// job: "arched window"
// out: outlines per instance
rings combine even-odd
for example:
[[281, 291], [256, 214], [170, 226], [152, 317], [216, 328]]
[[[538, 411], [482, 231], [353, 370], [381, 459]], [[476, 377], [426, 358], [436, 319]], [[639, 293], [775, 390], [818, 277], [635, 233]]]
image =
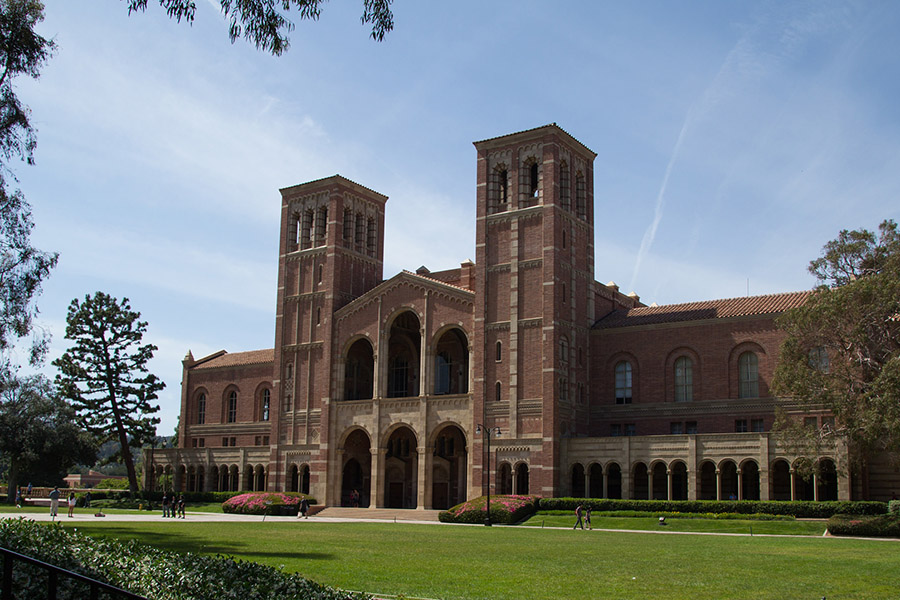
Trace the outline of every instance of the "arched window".
[[569, 357], [569, 344], [567, 339], [565, 336], [561, 336], [559, 344], [560, 348], [560, 354], [559, 358], [562, 363], [568, 363]]
[[261, 421], [269, 421], [271, 398], [271, 394], [269, 389], [265, 389], [262, 391], [261, 406]]
[[286, 366], [285, 371], [285, 378], [290, 381], [293, 377], [293, 367], [292, 363], [288, 363]]
[[758, 379], [758, 359], [756, 354], [752, 352], [745, 352], [740, 355], [738, 362], [739, 364], [739, 398], [755, 398], [759, 397]]
[[206, 395], [201, 393], [198, 398], [197, 403], [197, 424], [201, 425], [205, 424], [206, 406]]
[[227, 404], [227, 422], [232, 423], [236, 422], [237, 406], [237, 392], [233, 390], [229, 392]]
[[531, 164], [529, 171], [529, 195], [534, 198], [538, 197], [539, 191], [539, 173], [538, 164], [535, 162]]
[[313, 223], [313, 216], [314, 214], [312, 210], [308, 210], [304, 212], [301, 228], [301, 248], [304, 249], [310, 248]]
[[583, 174], [579, 172], [576, 175], [576, 212], [578, 217], [582, 218], [586, 218], [586, 191], [585, 178]]
[[497, 340], [496, 345], [496, 355], [495, 359], [498, 363], [502, 360], [502, 342]]
[[500, 382], [496, 382], [495, 387], [495, 401], [500, 403], [501, 399], [501, 384]]
[[683, 356], [675, 360], [674, 369], [675, 391], [675, 402], [687, 402], [692, 401], [692, 361], [689, 357]]
[[632, 366], [630, 362], [626, 361], [622, 361], [616, 364], [615, 371], [615, 382], [616, 404], [630, 404], [632, 401]]
[[507, 210], [508, 196], [508, 171], [505, 164], [501, 164], [494, 167], [489, 176], [488, 197], [488, 213], [492, 213], [503, 212]]
[[377, 237], [376, 222], [374, 218], [371, 217], [367, 219], [367, 255], [370, 257], [375, 257], [376, 253]]
[[343, 238], [344, 246], [352, 249], [353, 244], [354, 226], [352, 209], [348, 208], [344, 208], [343, 225]]
[[316, 215], [315, 232], [315, 246], [322, 246], [326, 244], [327, 225], [328, 215], [328, 208], [323, 206], [319, 208]]

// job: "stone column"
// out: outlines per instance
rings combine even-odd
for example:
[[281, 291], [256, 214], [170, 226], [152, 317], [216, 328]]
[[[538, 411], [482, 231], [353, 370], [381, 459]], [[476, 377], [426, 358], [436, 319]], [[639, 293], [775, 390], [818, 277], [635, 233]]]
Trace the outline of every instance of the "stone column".
[[743, 500], [743, 473], [741, 468], [736, 469], [737, 479], [737, 500]]
[[605, 469], [602, 474], [602, 493], [601, 498], [608, 498], [608, 473]]
[[796, 472], [794, 468], [790, 468], [790, 491], [791, 501], [796, 501], [796, 495], [795, 491], [796, 485]]
[[590, 467], [584, 473], [584, 481], [585, 497], [593, 497], [593, 490], [590, 489]]
[[716, 499], [720, 501], [722, 500], [722, 475], [720, 469], [717, 468], [715, 472], [716, 476], [716, 482], [717, 488], [716, 495]]
[[666, 474], [667, 474], [668, 492], [667, 499], [672, 502], [673, 496], [673, 474], [671, 469], [667, 469]]
[[647, 477], [648, 481], [648, 500], [652, 500], [654, 496], [653, 479], [653, 474], [652, 470], [648, 469]]
[[417, 461], [418, 472], [417, 483], [417, 501], [416, 508], [420, 510], [430, 509], [432, 504], [431, 491], [429, 484], [431, 478], [426, 476], [431, 472], [433, 458], [432, 454], [433, 448], [421, 446], [416, 449], [418, 454]]
[[814, 500], [818, 502], [819, 500], [819, 492], [818, 477], [818, 473], [814, 471], [812, 481], [813, 486]]
[[384, 470], [385, 463], [385, 459], [387, 448], [371, 448], [371, 454], [374, 459], [370, 475], [371, 486], [370, 495], [370, 507], [380, 508], [384, 508], [384, 495], [380, 489], [381, 485], [381, 476]]

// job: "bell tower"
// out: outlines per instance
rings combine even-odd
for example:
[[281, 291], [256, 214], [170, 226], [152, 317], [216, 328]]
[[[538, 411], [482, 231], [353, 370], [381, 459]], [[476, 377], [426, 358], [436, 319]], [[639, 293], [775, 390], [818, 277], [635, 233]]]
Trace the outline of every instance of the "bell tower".
[[[475, 320], [476, 344], [474, 418], [487, 427], [499, 426], [502, 434], [492, 442], [499, 461], [509, 447], [510, 462], [526, 461], [528, 481], [523, 483], [521, 474], [513, 473], [513, 493], [528, 492], [552, 496], [559, 488], [559, 438], [587, 433], [588, 401], [589, 327], [594, 304], [590, 292], [594, 280], [593, 161], [597, 155], [555, 124], [474, 143], [477, 154], [476, 293]], [[481, 481], [483, 455], [476, 450], [476, 482]]]
[[[275, 369], [274, 380], [278, 410], [274, 412], [273, 432], [281, 447], [310, 456], [311, 488], [319, 498], [326, 498], [325, 476], [328, 447], [328, 407], [331, 391], [333, 320], [334, 312], [382, 282], [383, 269], [385, 196], [340, 176], [336, 176], [282, 189], [282, 204], [274, 358]], [[272, 482], [278, 490], [285, 480], [285, 464], [278, 464]], [[273, 450], [272, 463], [283, 457]]]

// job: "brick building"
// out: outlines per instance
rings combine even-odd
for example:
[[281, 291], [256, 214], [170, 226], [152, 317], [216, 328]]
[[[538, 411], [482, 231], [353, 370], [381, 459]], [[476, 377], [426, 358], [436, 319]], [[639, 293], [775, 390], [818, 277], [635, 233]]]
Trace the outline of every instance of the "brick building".
[[[447, 271], [407, 270], [383, 280], [385, 196], [337, 175], [281, 190], [282, 201], [275, 345], [273, 349], [185, 358], [178, 449], [149, 451], [148, 487], [168, 472], [180, 490], [307, 490], [325, 505], [347, 505], [355, 489], [364, 507], [445, 508], [483, 493], [487, 474], [492, 492], [630, 498], [850, 499], [863, 493], [844, 469], [847, 450], [839, 445], [811, 458], [820, 462], [820, 474], [806, 482], [793, 472], [798, 457], [770, 435], [776, 406], [791, 406], [771, 396], [769, 388], [783, 335], [773, 324], [778, 313], [804, 302], [807, 292], [653, 307], [594, 280], [594, 153], [555, 124], [475, 143], [477, 154], [476, 260]], [[887, 466], [876, 467], [870, 496], [889, 496], [898, 476]], [[491, 431], [489, 469], [486, 463], [486, 432]], [[827, 417], [817, 416], [816, 426], [827, 426]]]

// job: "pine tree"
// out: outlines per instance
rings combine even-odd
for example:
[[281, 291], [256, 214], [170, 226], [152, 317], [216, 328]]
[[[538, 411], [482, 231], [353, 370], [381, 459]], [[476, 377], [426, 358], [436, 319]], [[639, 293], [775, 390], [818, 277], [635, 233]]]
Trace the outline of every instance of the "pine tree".
[[150, 416], [160, 408], [152, 403], [166, 385], [147, 370], [147, 364], [158, 347], [141, 343], [148, 324], [140, 320], [140, 313], [132, 310], [127, 297], [120, 301], [100, 291], [92, 296], [86, 296], [83, 302], [74, 299], [68, 308], [66, 338], [75, 343], [53, 364], [60, 370], [55, 381], [62, 395], [71, 401], [84, 425], [102, 443], [108, 440], [117, 440], [119, 444], [119, 457], [125, 465], [132, 494], [137, 494], [138, 484], [130, 447], [138, 447], [154, 437], [159, 418]]

